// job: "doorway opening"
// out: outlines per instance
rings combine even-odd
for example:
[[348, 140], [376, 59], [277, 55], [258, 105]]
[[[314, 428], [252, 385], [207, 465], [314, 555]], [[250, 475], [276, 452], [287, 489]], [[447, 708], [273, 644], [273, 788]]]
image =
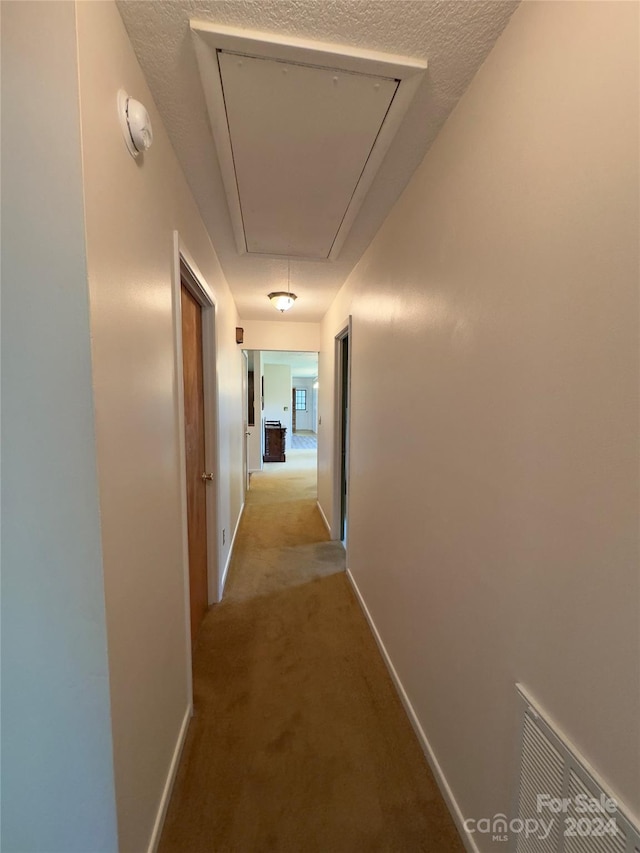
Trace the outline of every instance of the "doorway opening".
[[250, 475], [268, 469], [275, 470], [274, 465], [286, 465], [288, 469], [295, 467], [317, 467], [318, 393], [318, 352], [305, 352], [253, 350], [247, 352], [247, 391], [246, 408], [248, 415], [247, 438]]
[[350, 353], [351, 318], [336, 337], [335, 342], [336, 386], [335, 428], [336, 442], [336, 474], [334, 483], [335, 511], [337, 537], [346, 548], [348, 533], [349, 463], [350, 409], [351, 363]]

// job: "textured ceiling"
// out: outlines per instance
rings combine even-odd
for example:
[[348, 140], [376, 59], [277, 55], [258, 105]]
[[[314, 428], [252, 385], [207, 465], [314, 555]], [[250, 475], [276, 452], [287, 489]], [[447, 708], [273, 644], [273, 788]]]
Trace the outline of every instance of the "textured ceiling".
[[281, 318], [285, 321], [318, 321], [363, 253], [517, 6], [517, 0], [405, 0], [281, 0], [266, 2], [252, 0], [119, 0], [118, 6], [134, 48], [217, 253], [243, 319], [274, 319], [274, 311], [265, 294], [281, 289], [286, 279], [286, 261], [252, 257], [237, 252], [189, 28], [190, 19], [208, 20], [222, 24], [352, 46], [428, 60], [429, 69], [367, 195], [338, 260], [325, 262], [295, 261], [291, 264], [292, 289], [299, 297], [293, 310]]

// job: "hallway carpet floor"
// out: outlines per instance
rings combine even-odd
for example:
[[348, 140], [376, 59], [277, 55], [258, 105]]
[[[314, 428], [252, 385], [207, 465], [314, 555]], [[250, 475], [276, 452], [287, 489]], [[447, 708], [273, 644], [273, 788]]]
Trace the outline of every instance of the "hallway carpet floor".
[[315, 452], [299, 450], [252, 477], [223, 602], [213, 607], [204, 620], [194, 658], [194, 716], [190, 725], [159, 848], [160, 853], [261, 853], [265, 851], [304, 853], [364, 853], [370, 851], [456, 853], [464, 850], [344, 572], [344, 549], [329, 539], [316, 506]]

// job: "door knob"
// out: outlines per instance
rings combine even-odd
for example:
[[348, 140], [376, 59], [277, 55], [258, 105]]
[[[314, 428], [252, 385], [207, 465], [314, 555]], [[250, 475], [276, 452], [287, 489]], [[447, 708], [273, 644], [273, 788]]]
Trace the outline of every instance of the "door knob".
[[251, 436], [251, 433], [249, 432], [245, 432], [245, 434], [247, 437]]
[[200, 478], [204, 481], [210, 481], [214, 480], [214, 474], [212, 473], [203, 473]]

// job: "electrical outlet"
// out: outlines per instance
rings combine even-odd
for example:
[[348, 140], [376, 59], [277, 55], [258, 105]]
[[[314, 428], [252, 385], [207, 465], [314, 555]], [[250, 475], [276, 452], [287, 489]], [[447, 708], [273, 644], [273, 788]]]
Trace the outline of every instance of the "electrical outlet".
[[227, 529], [223, 528], [222, 533], [222, 543], [224, 547], [226, 540], [226, 530]]

